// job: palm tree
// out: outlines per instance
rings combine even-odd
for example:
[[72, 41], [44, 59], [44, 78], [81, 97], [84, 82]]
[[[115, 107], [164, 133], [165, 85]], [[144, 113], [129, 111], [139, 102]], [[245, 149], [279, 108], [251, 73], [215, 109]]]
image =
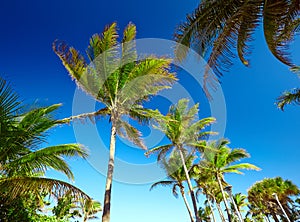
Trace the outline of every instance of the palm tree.
[[[286, 217], [283, 211], [278, 203], [279, 201], [283, 208], [289, 218], [293, 218], [292, 211], [291, 207], [288, 205], [292, 205], [294, 201], [293, 202], [292, 196], [299, 196], [300, 192], [299, 188], [290, 181], [288, 180], [283, 180], [280, 176], [275, 178], [267, 178], [254, 184], [248, 191], [248, 200], [250, 204], [258, 209], [262, 213], [267, 215], [271, 215], [275, 221], [279, 221], [277, 214], [286, 221]], [[274, 199], [274, 194], [277, 194], [278, 200]]]
[[246, 195], [239, 193], [235, 193], [237, 194], [232, 195], [230, 206], [232, 212], [236, 212], [238, 219], [237, 221], [239, 221], [243, 220], [241, 213], [243, 210], [242, 208], [246, 207], [249, 204], [246, 201], [247, 197]]
[[206, 136], [213, 133], [209, 131], [203, 132], [203, 129], [207, 126], [212, 124], [215, 120], [215, 119], [211, 117], [197, 120], [198, 111], [198, 103], [189, 109], [188, 108], [188, 99], [182, 99], [178, 101], [177, 105], [173, 105], [171, 106], [167, 115], [169, 121], [158, 121], [158, 125], [157, 128], [163, 132], [170, 141], [170, 144], [160, 146], [153, 148], [146, 153], [146, 155], [153, 153], [158, 153], [158, 161], [167, 155], [171, 150], [176, 149], [179, 153], [181, 159], [181, 163], [183, 167], [186, 177], [189, 190], [191, 195], [194, 211], [195, 217], [197, 222], [199, 221], [197, 212], [198, 210], [195, 196], [188, 169], [186, 165], [185, 155], [188, 151], [188, 148], [192, 148], [198, 150], [203, 151], [204, 148], [202, 139]]
[[[190, 217], [191, 222], [194, 222], [193, 214], [186, 197], [184, 184], [186, 180], [186, 176], [183, 168], [181, 165], [181, 160], [179, 155], [178, 152], [173, 152], [168, 160], [165, 159], [161, 160], [161, 166], [165, 171], [167, 175], [167, 180], [160, 181], [155, 183], [151, 186], [150, 190], [158, 186], [172, 186], [172, 191], [173, 195], [177, 198], [178, 196], [177, 189], [179, 189]], [[192, 156], [188, 156], [190, 157], [186, 157], [186, 165], [189, 170], [192, 166], [194, 157]]]
[[82, 191], [74, 186], [66, 182], [54, 179], [46, 178], [45, 173], [49, 168], [63, 173], [70, 179], [74, 179], [73, 173], [64, 159], [64, 157], [79, 157], [86, 158], [87, 152], [80, 144], [62, 144], [53, 146], [43, 147], [49, 130], [58, 125], [58, 122], [52, 117], [54, 111], [60, 107], [60, 104], [40, 108], [36, 108], [26, 112], [22, 112], [21, 102], [19, 102], [17, 94], [13, 92], [9, 84], [4, 80], [0, 78], [0, 191], [1, 199], [5, 201], [13, 201], [13, 199], [29, 195], [42, 198], [43, 194], [53, 194], [60, 197], [67, 193], [71, 194], [77, 198], [90, 199], [90, 197]]
[[160, 90], [168, 88], [176, 79], [173, 74], [169, 72], [170, 59], [153, 57], [155, 56], [143, 58], [138, 61], [135, 45], [136, 27], [130, 23], [125, 29], [123, 33], [123, 37], [120, 44], [118, 42], [118, 36], [116, 22], [105, 28], [102, 34], [96, 34], [91, 37], [87, 52], [88, 62], [74, 47], [68, 47], [65, 43], [56, 41], [53, 45], [53, 49], [60, 59], [72, 78], [76, 80], [77, 85], [96, 100], [106, 106], [96, 112], [83, 114], [78, 116], [65, 119], [64, 122], [69, 122], [73, 119], [84, 118], [93, 118], [97, 116], [105, 115], [110, 117], [111, 129], [108, 166], [105, 191], [102, 221], [106, 222], [110, 221], [111, 192], [112, 188], [116, 139], [116, 134], [125, 137], [141, 148], [147, 149], [140, 137], [140, 132], [130, 124], [123, 120], [123, 116], [128, 116], [141, 122], [147, 122], [150, 118], [159, 114], [159, 112], [143, 108], [142, 102], [150, 98], [149, 96], [154, 95]]
[[[234, 64], [233, 60], [237, 55], [245, 66], [249, 66], [249, 62], [248, 57], [251, 52], [251, 48], [249, 44], [253, 38], [255, 32], [262, 22], [264, 36], [268, 47], [271, 53], [281, 62], [289, 66], [293, 67], [294, 65], [290, 58], [289, 50], [289, 45], [294, 39], [296, 33], [300, 31], [300, 5], [299, 0], [281, 0], [273, 1], [255, 0], [247, 1], [243, 0], [239, 1], [225, 0], [203, 0], [192, 14], [187, 15], [186, 21], [178, 26], [175, 36], [177, 42], [194, 49], [200, 54], [206, 56], [208, 53], [208, 67], [212, 68], [217, 77], [222, 76], [223, 72], [228, 70], [230, 66]], [[175, 51], [179, 59], [183, 59], [187, 53], [187, 48], [178, 46]], [[208, 74], [206, 72], [206, 79]]]
[[[248, 206], [248, 204], [246, 200], [247, 200], [247, 196], [241, 193], [237, 193], [233, 195], [232, 198], [236, 205], [239, 212], [243, 212], [244, 211], [243, 208], [247, 206]], [[232, 211], [234, 211], [234, 207], [232, 203], [231, 206]]]
[[228, 220], [231, 221], [230, 212], [229, 207], [227, 203], [227, 200], [222, 183], [225, 183], [224, 176], [225, 173], [235, 173], [242, 174], [241, 169], [255, 170], [259, 170], [259, 168], [252, 164], [246, 163], [232, 164], [235, 162], [245, 158], [249, 157], [249, 155], [244, 149], [240, 149], [236, 148], [235, 149], [231, 149], [227, 146], [230, 142], [226, 139], [219, 139], [221, 140], [211, 142], [207, 144], [207, 148], [203, 154], [203, 159], [200, 161], [199, 166], [207, 171], [212, 173], [217, 181], [222, 194], [223, 199], [226, 209], [228, 216]]

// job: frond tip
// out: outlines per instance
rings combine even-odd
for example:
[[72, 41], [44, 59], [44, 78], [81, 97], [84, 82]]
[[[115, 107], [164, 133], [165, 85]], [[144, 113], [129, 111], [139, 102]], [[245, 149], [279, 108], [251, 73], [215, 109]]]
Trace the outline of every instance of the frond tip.
[[281, 96], [277, 98], [277, 102], [276, 103], [278, 108], [284, 111], [285, 106], [289, 104], [293, 104], [300, 105], [300, 88], [296, 88], [298, 89], [292, 89], [294, 90], [284, 92]]

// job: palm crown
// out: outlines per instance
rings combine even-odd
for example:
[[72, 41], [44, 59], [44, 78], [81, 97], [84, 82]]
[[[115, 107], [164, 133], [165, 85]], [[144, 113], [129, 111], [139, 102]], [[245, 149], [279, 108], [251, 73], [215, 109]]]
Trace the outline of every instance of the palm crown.
[[54, 127], [58, 124], [51, 114], [60, 106], [59, 104], [41, 108], [36, 108], [26, 112], [22, 112], [21, 104], [18, 100], [18, 96], [13, 92], [8, 84], [4, 80], [0, 79], [0, 124], [1, 128], [0, 137], [0, 188], [2, 197], [10, 199], [29, 193], [39, 196], [39, 192], [44, 192], [48, 194], [54, 194], [59, 197], [69, 192], [74, 196], [79, 198], [90, 199], [87, 195], [79, 189], [65, 182], [44, 177], [46, 170], [51, 169], [62, 172], [70, 179], [74, 179], [73, 174], [63, 157], [81, 157], [86, 158], [87, 152], [80, 144], [63, 144], [41, 148], [46, 140], [48, 130]]

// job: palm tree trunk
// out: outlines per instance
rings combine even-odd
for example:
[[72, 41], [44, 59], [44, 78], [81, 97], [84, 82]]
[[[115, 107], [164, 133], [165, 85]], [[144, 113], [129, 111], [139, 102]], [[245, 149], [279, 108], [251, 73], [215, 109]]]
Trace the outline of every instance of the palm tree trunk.
[[216, 174], [217, 179], [222, 195], [226, 209], [228, 217], [228, 221], [231, 222], [231, 219], [229, 207], [227, 202], [225, 194], [220, 178], [218, 174]]
[[194, 222], [194, 220], [191, 209], [186, 198], [185, 193], [183, 187], [180, 187], [181, 194], [184, 201], [186, 207], [188, 211], [191, 221], [192, 222]]
[[277, 194], [274, 194], [276, 200], [278, 204], [285, 216], [288, 221], [289, 222], [291, 222], [287, 214], [279, 200]]
[[107, 174], [105, 192], [104, 201], [104, 205], [102, 218], [102, 222], [109, 222], [110, 220], [110, 214], [111, 198], [112, 182], [113, 178], [114, 162], [115, 151], [116, 137], [116, 126], [113, 120], [112, 121], [111, 134], [110, 143], [109, 158]]
[[217, 202], [215, 199], [216, 206], [222, 221], [222, 222], [226, 222], [224, 215], [220, 206], [218, 202], [217, 204]]
[[210, 200], [208, 196], [206, 197], [208, 202], [208, 203], [211, 210], [212, 218], [213, 218], [213, 222], [216, 222], [216, 218], [215, 217], [213, 208]]
[[198, 222], [203, 221], [199, 218], [198, 213], [198, 211], [197, 204], [194, 192], [192, 186], [188, 170], [186, 166], [185, 161], [183, 154], [182, 149], [179, 145], [178, 147], [179, 152], [182, 162], [183, 166], [187, 180], [188, 185], [190, 193], [191, 193], [191, 197], [193, 205], [194, 212], [195, 214], [196, 222]]

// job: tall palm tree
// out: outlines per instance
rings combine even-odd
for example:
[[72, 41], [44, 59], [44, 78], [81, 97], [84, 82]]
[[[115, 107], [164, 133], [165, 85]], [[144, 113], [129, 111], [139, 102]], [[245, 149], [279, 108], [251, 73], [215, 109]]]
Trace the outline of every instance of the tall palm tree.
[[231, 149], [227, 146], [230, 142], [226, 139], [219, 139], [221, 140], [211, 142], [206, 145], [207, 147], [203, 155], [203, 159], [200, 161], [199, 166], [207, 171], [212, 173], [215, 177], [216, 181], [217, 181], [222, 194], [223, 199], [226, 209], [228, 216], [228, 220], [231, 221], [230, 212], [222, 182], [225, 183], [224, 174], [229, 173], [235, 173], [242, 174], [241, 169], [254, 170], [259, 170], [259, 168], [252, 164], [246, 163], [241, 163], [235, 164], [233, 163], [242, 159], [250, 156], [244, 149], [240, 149], [236, 148], [235, 149]]
[[[175, 40], [179, 43], [194, 49], [204, 56], [208, 55], [208, 67], [212, 68], [217, 77], [222, 76], [223, 72], [228, 70], [230, 66], [234, 64], [233, 60], [237, 55], [245, 66], [249, 66], [249, 62], [248, 57], [251, 52], [251, 48], [249, 44], [253, 38], [255, 32], [262, 23], [264, 36], [268, 47], [271, 53], [281, 62], [289, 66], [293, 67], [294, 65], [290, 58], [289, 49], [289, 44], [293, 41], [295, 36], [300, 30], [300, 5], [299, 0], [272, 0], [268, 1], [260, 0], [253, 0], [249, 1], [243, 0], [239, 1], [227, 0], [203, 0], [192, 14], [187, 15], [186, 21], [179, 26], [175, 34]], [[176, 49], [176, 53], [179, 59], [185, 58], [187, 52], [187, 48], [178, 46]]]
[[[183, 199], [189, 215], [191, 222], [194, 222], [192, 211], [190, 207], [187, 199], [186, 196], [184, 184], [186, 180], [186, 176], [183, 168], [181, 165], [181, 160], [179, 155], [177, 151], [171, 153], [171, 155], [169, 159], [165, 158], [161, 160], [161, 166], [165, 171], [167, 175], [167, 180], [159, 181], [155, 183], [151, 186], [150, 190], [158, 186], [172, 186], [172, 192], [173, 194], [177, 199], [178, 195], [177, 190], [178, 188]], [[191, 169], [193, 162], [194, 157], [192, 156], [188, 156], [190, 157], [186, 157], [186, 165], [188, 169]]]
[[78, 198], [89, 199], [91, 198], [82, 191], [74, 186], [66, 182], [54, 179], [46, 178], [45, 173], [49, 168], [63, 173], [70, 179], [74, 179], [73, 173], [64, 159], [64, 157], [81, 157], [86, 158], [87, 152], [80, 144], [63, 144], [52, 146], [42, 147], [46, 141], [49, 130], [58, 125], [58, 122], [52, 117], [54, 111], [60, 107], [60, 104], [39, 108], [35, 108], [27, 112], [22, 112], [22, 107], [17, 95], [12, 90], [5, 80], [0, 79], [0, 194], [2, 199], [9, 201], [21, 196], [32, 195], [39, 198], [41, 193], [53, 194], [59, 197], [67, 193], [67, 192]]
[[175, 149], [179, 152], [181, 160], [182, 165], [186, 176], [188, 187], [191, 195], [194, 211], [195, 217], [198, 222], [199, 219], [197, 214], [198, 210], [195, 196], [188, 169], [185, 162], [186, 162], [185, 156], [189, 148], [198, 150], [203, 151], [204, 148], [202, 139], [206, 136], [213, 133], [210, 131], [202, 131], [205, 127], [210, 125], [216, 120], [211, 117], [198, 120], [197, 118], [198, 112], [198, 103], [189, 109], [188, 106], [188, 99], [182, 99], [178, 101], [177, 105], [173, 105], [171, 106], [167, 115], [169, 121], [158, 121], [158, 125], [157, 128], [163, 132], [170, 141], [170, 144], [160, 146], [153, 148], [146, 153], [146, 155], [153, 153], [158, 153], [158, 160], [167, 155], [171, 150]]
[[275, 221], [279, 221], [277, 215], [285, 219], [285, 216], [273, 194], [275, 193], [284, 210], [289, 218], [293, 218], [291, 206], [293, 203], [292, 197], [300, 195], [300, 189], [289, 180], [284, 180], [280, 177], [275, 178], [267, 178], [252, 185], [248, 191], [248, 199], [250, 204], [258, 209], [261, 213], [266, 214], [272, 215], [272, 216]]
[[75, 79], [77, 85], [96, 100], [106, 106], [96, 112], [83, 114], [76, 117], [67, 118], [64, 122], [68, 122], [73, 119], [99, 116], [105, 115], [110, 117], [111, 129], [108, 166], [105, 191], [102, 221], [106, 222], [110, 221], [111, 194], [114, 166], [116, 139], [116, 134], [125, 137], [141, 148], [147, 149], [140, 137], [140, 132], [127, 122], [123, 120], [123, 116], [128, 116], [141, 122], [146, 122], [152, 117], [158, 115], [160, 112], [142, 108], [142, 102], [150, 98], [149, 96], [154, 95], [160, 90], [168, 88], [176, 79], [173, 74], [169, 72], [170, 59], [162, 58], [158, 58], [151, 56], [138, 60], [137, 52], [135, 47], [136, 27], [130, 23], [125, 29], [120, 43], [118, 43], [118, 36], [116, 22], [105, 28], [102, 34], [96, 34], [91, 37], [87, 52], [88, 62], [74, 47], [68, 47], [65, 43], [56, 41], [53, 45], [53, 49], [60, 59], [72, 78]]

